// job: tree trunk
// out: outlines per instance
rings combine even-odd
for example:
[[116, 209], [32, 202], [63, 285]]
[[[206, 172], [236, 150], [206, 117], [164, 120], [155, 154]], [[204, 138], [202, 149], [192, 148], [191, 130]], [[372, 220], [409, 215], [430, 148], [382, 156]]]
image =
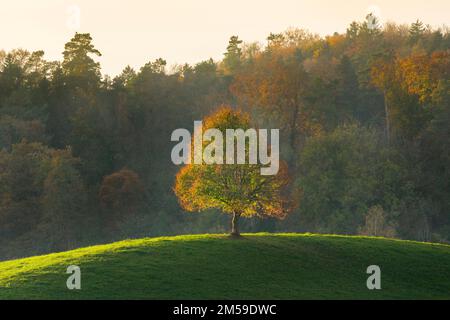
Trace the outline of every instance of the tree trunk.
[[293, 102], [294, 106], [293, 111], [292, 118], [290, 126], [290, 138], [289, 136], [290, 141], [290, 145], [292, 149], [292, 154], [295, 154], [296, 146], [297, 134], [297, 122], [300, 111], [300, 107], [298, 102], [294, 101]]
[[238, 226], [238, 222], [240, 215], [240, 213], [235, 212], [233, 213], [232, 224], [232, 228], [231, 235], [234, 236], [240, 236], [239, 228]]
[[389, 116], [390, 118], [388, 103], [388, 98], [385, 90], [384, 93], [384, 98], [385, 116], [385, 126], [387, 143], [389, 146], [390, 144], [390, 122]]

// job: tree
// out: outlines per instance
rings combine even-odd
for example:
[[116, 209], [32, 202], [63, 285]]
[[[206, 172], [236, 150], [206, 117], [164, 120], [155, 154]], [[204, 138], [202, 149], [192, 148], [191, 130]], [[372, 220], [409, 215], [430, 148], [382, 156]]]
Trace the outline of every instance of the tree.
[[392, 95], [391, 93], [393, 89], [397, 84], [395, 80], [396, 65], [395, 60], [391, 55], [386, 55], [374, 62], [371, 71], [371, 76], [372, 84], [378, 88], [383, 93], [384, 103], [385, 132], [386, 139], [388, 144], [390, 143], [391, 139], [391, 107], [389, 99]]
[[20, 119], [6, 115], [7, 116], [0, 116], [0, 149], [10, 150], [14, 144], [19, 143], [23, 138], [30, 142], [42, 142], [44, 143], [48, 141], [48, 138], [45, 133], [45, 128], [41, 121], [37, 120], [32, 120], [28, 121]]
[[359, 34], [361, 27], [360, 23], [353, 21], [349, 26], [346, 31], [346, 37], [349, 39], [356, 39]]
[[127, 65], [119, 76], [117, 76], [113, 79], [113, 83], [115, 88], [120, 88], [124, 87], [129, 86], [136, 77], [136, 73], [134, 69]]
[[278, 124], [287, 132], [289, 145], [293, 154], [298, 146], [303, 144], [304, 138], [315, 130], [315, 125], [308, 116], [305, 103], [305, 94], [308, 90], [309, 76], [304, 67], [302, 52], [296, 48], [286, 48], [273, 45], [268, 51], [260, 54], [242, 69], [236, 76], [230, 88], [232, 93], [236, 96], [241, 104], [252, 109], [259, 109], [267, 117], [276, 119]]
[[100, 70], [100, 64], [94, 61], [90, 55], [101, 56], [101, 52], [96, 49], [92, 43], [92, 39], [89, 33], [75, 33], [74, 37], [69, 42], [65, 44], [65, 49], [63, 53], [64, 59], [62, 65], [65, 75], [69, 77], [73, 85], [84, 89], [91, 90], [96, 88], [99, 86], [101, 77]]
[[162, 75], [165, 74], [165, 69], [167, 64], [166, 60], [162, 59], [163, 58], [158, 58], [153, 62], [149, 62], [144, 65], [141, 69], [141, 73], [158, 74]]
[[409, 30], [409, 39], [413, 45], [414, 44], [417, 43], [420, 38], [421, 38], [425, 31], [425, 27], [421, 21], [420, 20], [416, 20], [416, 22], [412, 23]]
[[325, 232], [355, 233], [363, 222], [364, 216], [370, 207], [378, 204], [383, 206], [390, 213], [399, 198], [403, 197], [410, 185], [406, 179], [404, 169], [392, 160], [394, 153], [384, 146], [377, 131], [356, 125], [345, 125], [338, 128], [331, 133], [326, 135], [309, 139], [300, 157], [298, 183], [303, 192], [300, 206], [301, 222], [314, 231]]
[[392, 238], [396, 236], [395, 226], [391, 223], [387, 222], [385, 217], [385, 213], [382, 207], [377, 205], [370, 208], [369, 209], [365, 218], [365, 225], [359, 228], [359, 234], [363, 235], [372, 236], [379, 236]]
[[[215, 208], [232, 215], [232, 224], [231, 233], [234, 237], [240, 235], [238, 224], [240, 217], [250, 217], [254, 216], [267, 217], [272, 217], [283, 219], [291, 209], [291, 205], [286, 193], [289, 180], [286, 166], [283, 162], [277, 175], [265, 176], [260, 173], [261, 165], [239, 164], [206, 164], [187, 164], [177, 174], [174, 190], [183, 209], [192, 212]], [[234, 110], [229, 107], [222, 107], [204, 119], [204, 130], [214, 128], [220, 130], [224, 134], [227, 129], [240, 129], [247, 130], [250, 125], [250, 119], [248, 114]], [[246, 153], [248, 153], [248, 147], [246, 143]], [[204, 143], [203, 150], [206, 146]]]
[[6, 235], [11, 239], [30, 233], [32, 238], [35, 239], [40, 236], [37, 226], [49, 236], [42, 238], [64, 240], [65, 244], [74, 240], [71, 228], [76, 226], [68, 226], [72, 220], [72, 215], [79, 215], [83, 210], [83, 202], [80, 200], [83, 196], [81, 180], [75, 166], [78, 160], [73, 158], [70, 149], [59, 150], [51, 149], [38, 142], [29, 143], [24, 140], [12, 146], [11, 152], [1, 151], [0, 157], [0, 234]]
[[[92, 56], [101, 56], [101, 53], [96, 49], [92, 43], [92, 39], [89, 33], [76, 33], [72, 39], [65, 45], [65, 49], [63, 53], [64, 59], [62, 63], [58, 67], [54, 69], [51, 78], [51, 93], [49, 99], [49, 115], [47, 124], [48, 130], [53, 133], [52, 141], [52, 145], [61, 148], [67, 145], [73, 145], [70, 136], [72, 129], [74, 125], [73, 120], [74, 116], [83, 108], [93, 109], [98, 99], [98, 95], [101, 82], [100, 64], [93, 59]], [[74, 147], [74, 152], [78, 156], [77, 151]]]
[[232, 36], [229, 41], [229, 43], [227, 47], [227, 51], [224, 55], [223, 63], [225, 68], [225, 71], [230, 74], [233, 74], [240, 66], [242, 54], [242, 49], [241, 51], [240, 45], [242, 44], [242, 40], [239, 40], [238, 36]]
[[49, 72], [54, 66], [54, 63], [49, 63], [43, 59], [44, 51], [29, 52], [21, 49], [17, 49], [5, 54], [3, 60], [0, 65], [0, 108], [6, 109], [8, 113], [22, 119], [38, 118], [43, 121], [46, 117], [46, 107], [48, 95], [48, 88], [49, 82], [48, 78]]
[[43, 207], [43, 215], [39, 227], [43, 237], [46, 239], [46, 245], [53, 250], [67, 250], [73, 248], [76, 243], [80, 241], [79, 235], [85, 225], [83, 215], [86, 208], [86, 191], [80, 175], [77, 169], [75, 168], [78, 164], [79, 160], [72, 157], [70, 149], [55, 151], [51, 161], [51, 168], [44, 182], [44, 189], [42, 201]]
[[422, 104], [429, 104], [434, 94], [438, 90], [438, 86], [449, 81], [450, 77], [450, 53], [445, 51], [436, 51], [429, 55], [424, 54], [418, 55], [412, 55], [399, 61], [399, 77], [398, 82], [402, 83], [405, 89], [409, 94], [417, 96]]
[[271, 33], [270, 34], [267, 38], [268, 44], [268, 49], [277, 48], [278, 48], [282, 47], [286, 40], [284, 34], [280, 33], [277, 34]]
[[41, 197], [43, 193], [43, 185], [49, 169], [49, 162], [51, 158], [51, 150], [40, 143], [29, 143], [24, 140], [12, 146], [12, 150], [9, 152], [4, 151], [0, 152], [0, 233], [3, 237], [5, 235], [12, 239], [22, 235], [34, 229], [41, 217]]
[[373, 13], [368, 13], [365, 18], [365, 22], [362, 24], [362, 28], [363, 30], [367, 28], [371, 33], [375, 34], [379, 34], [381, 29], [380, 22], [377, 16]]
[[125, 168], [121, 170], [105, 177], [100, 188], [99, 195], [100, 202], [103, 208], [107, 211], [110, 216], [105, 219], [108, 219], [107, 224], [113, 228], [113, 229], [117, 227], [117, 222], [127, 216], [136, 212], [144, 198], [144, 189], [141, 181], [137, 173], [129, 169]]
[[337, 87], [336, 102], [341, 114], [341, 117], [345, 119], [354, 118], [359, 119], [361, 118], [360, 103], [359, 85], [356, 73], [350, 59], [345, 55], [344, 55], [337, 66], [338, 79], [336, 87]]

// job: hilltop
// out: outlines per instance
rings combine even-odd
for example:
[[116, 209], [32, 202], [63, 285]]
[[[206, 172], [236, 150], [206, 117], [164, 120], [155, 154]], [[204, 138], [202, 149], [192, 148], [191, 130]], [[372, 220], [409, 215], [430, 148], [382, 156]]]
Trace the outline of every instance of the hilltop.
[[[420, 299], [450, 299], [450, 246], [379, 238], [347, 236], [303, 234], [261, 234], [246, 234], [240, 239], [230, 238], [226, 235], [193, 235], [127, 240], [110, 244], [83, 248], [71, 251], [2, 262], [0, 264], [0, 299], [236, 299]], [[382, 273], [381, 277], [382, 289], [370, 291], [366, 287], [368, 265], [380, 265]], [[66, 285], [68, 265], [78, 265], [81, 269], [81, 290], [67, 290]]]

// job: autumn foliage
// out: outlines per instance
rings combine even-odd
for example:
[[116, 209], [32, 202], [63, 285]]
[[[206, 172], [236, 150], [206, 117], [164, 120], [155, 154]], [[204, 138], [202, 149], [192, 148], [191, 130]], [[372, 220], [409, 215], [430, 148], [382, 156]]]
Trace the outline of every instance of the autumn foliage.
[[143, 186], [138, 176], [134, 171], [127, 169], [123, 169], [105, 177], [104, 178], [99, 193], [100, 201], [104, 209], [108, 210], [113, 214], [120, 214], [128, 212], [128, 213], [133, 212], [142, 200], [144, 192]]
[[[287, 195], [287, 187], [289, 183], [287, 165], [282, 162], [277, 175], [265, 176], [260, 174], [261, 165], [237, 164], [214, 165], [199, 164], [188, 164], [181, 168], [176, 177], [175, 192], [183, 209], [190, 211], [200, 211], [214, 208], [233, 215], [232, 234], [239, 234], [237, 223], [239, 217], [250, 217], [254, 216], [284, 218], [289, 211], [290, 205]], [[218, 129], [224, 133], [226, 129], [236, 129], [240, 128], [245, 130], [250, 127], [250, 118], [248, 114], [234, 110], [229, 107], [222, 107], [204, 119], [205, 129], [214, 128]]]

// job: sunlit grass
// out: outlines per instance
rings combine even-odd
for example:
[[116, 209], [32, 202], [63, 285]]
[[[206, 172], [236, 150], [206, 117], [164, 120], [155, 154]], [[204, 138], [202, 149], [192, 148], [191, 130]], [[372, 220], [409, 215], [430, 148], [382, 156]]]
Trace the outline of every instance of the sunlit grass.
[[[4, 262], [0, 262], [0, 298], [53, 299], [209, 299], [265, 299], [354, 298], [359, 299], [450, 298], [450, 246], [379, 238], [305, 234], [245, 234], [242, 239], [234, 239], [224, 235], [193, 235], [130, 240], [79, 249], [71, 251]], [[369, 291], [366, 287], [366, 267], [373, 264], [380, 265], [382, 272], [382, 291]], [[81, 266], [82, 278], [82, 289], [71, 291], [66, 288], [66, 270], [69, 265]]]

